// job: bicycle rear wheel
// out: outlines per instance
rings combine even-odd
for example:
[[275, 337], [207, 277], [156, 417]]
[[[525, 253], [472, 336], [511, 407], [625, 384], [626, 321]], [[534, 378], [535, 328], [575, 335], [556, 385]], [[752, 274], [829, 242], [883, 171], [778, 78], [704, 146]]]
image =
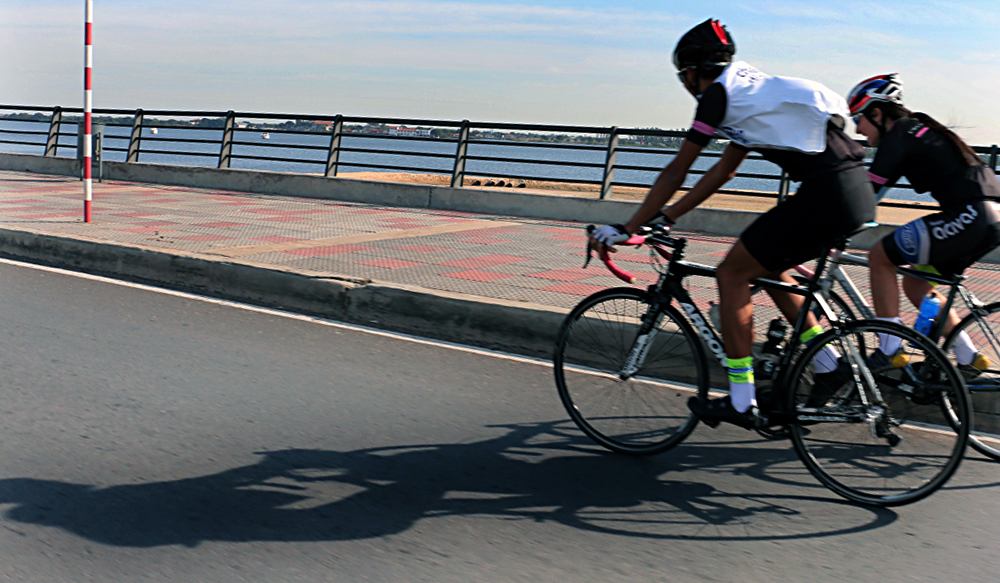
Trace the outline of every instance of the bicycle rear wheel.
[[974, 421], [970, 435], [969, 444], [977, 451], [995, 460], [1000, 461], [1000, 303], [995, 303], [985, 307], [986, 313], [980, 326], [973, 314], [967, 315], [953, 330], [947, 338], [942, 348], [945, 353], [950, 355], [960, 332], [964, 330], [968, 333], [976, 349], [989, 360], [989, 368], [970, 378], [965, 379], [971, 398], [974, 415]]
[[[890, 322], [863, 320], [846, 324], [842, 330], [828, 331], [813, 341], [794, 364], [789, 374], [790, 383], [787, 407], [796, 411], [797, 422], [791, 426], [791, 436], [797, 452], [811, 473], [831, 490], [852, 501], [875, 506], [893, 506], [916, 502], [937, 490], [953, 475], [963, 456], [971, 423], [971, 411], [966, 390], [961, 378], [943, 352], [924, 336], [904, 326]], [[878, 346], [878, 332], [900, 337], [910, 361], [905, 367], [870, 371], [874, 389], [863, 380], [869, 369], [860, 359], [866, 355], [859, 350], [857, 338], [864, 335], [866, 346]], [[817, 378], [812, 363], [813, 357], [827, 345], [844, 354], [842, 372]]]
[[[649, 455], [664, 451], [683, 441], [695, 427], [697, 420], [686, 407], [690, 396], [706, 396], [709, 384], [708, 367], [702, 342], [686, 319], [673, 307], [664, 304], [659, 310], [651, 309], [646, 292], [632, 288], [616, 288], [599, 292], [583, 300], [567, 317], [559, 333], [554, 359], [555, 378], [561, 400], [572, 419], [591, 439], [613, 451], [636, 455]], [[625, 371], [626, 363], [633, 352], [643, 321], [653, 317], [655, 322], [645, 358], [635, 372]]]

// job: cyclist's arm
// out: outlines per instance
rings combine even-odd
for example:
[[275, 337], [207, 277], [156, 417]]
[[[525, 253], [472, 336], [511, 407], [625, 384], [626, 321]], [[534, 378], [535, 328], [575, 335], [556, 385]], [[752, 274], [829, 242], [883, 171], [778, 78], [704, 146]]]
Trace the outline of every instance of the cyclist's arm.
[[671, 219], [676, 220], [700, 204], [714, 193], [735, 176], [737, 169], [750, 151], [731, 143], [727, 147], [719, 161], [708, 170], [694, 187], [664, 213]]
[[904, 132], [900, 131], [894, 132], [890, 131], [883, 135], [880, 143], [868, 172], [869, 177], [873, 184], [873, 188], [878, 192], [882, 188], [892, 188], [902, 175], [902, 168], [906, 155], [905, 144], [902, 139]]
[[[695, 118], [677, 155], [660, 174], [643, 203], [629, 222], [624, 225], [628, 232], [632, 233], [656, 215], [683, 184], [688, 172], [702, 150], [713, 138], [724, 117], [727, 105], [727, 96], [723, 86], [718, 83], [714, 83], [706, 89], [701, 98], [695, 114]], [[677, 218], [668, 213], [669, 219]]]
[[633, 216], [624, 226], [629, 233], [635, 233], [639, 228], [656, 215], [670, 199], [683, 183], [690, 168], [704, 147], [687, 138], [675, 157], [660, 174], [640, 207]]

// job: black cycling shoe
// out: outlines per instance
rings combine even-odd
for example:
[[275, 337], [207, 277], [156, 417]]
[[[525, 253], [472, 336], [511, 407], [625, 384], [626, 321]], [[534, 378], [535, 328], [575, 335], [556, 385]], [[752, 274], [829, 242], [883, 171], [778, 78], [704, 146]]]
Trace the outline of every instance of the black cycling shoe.
[[839, 358], [836, 369], [826, 373], [815, 373], [813, 377], [813, 387], [805, 404], [807, 408], [818, 408], [824, 406], [839, 389], [849, 382], [853, 382], [853, 372], [851, 366], [844, 358]]
[[746, 429], [753, 429], [758, 418], [754, 413], [753, 406], [743, 413], [737, 412], [733, 406], [729, 396], [716, 399], [706, 399], [695, 397], [691, 397], [688, 402], [689, 409], [703, 422], [710, 427], [714, 428], [724, 421]]

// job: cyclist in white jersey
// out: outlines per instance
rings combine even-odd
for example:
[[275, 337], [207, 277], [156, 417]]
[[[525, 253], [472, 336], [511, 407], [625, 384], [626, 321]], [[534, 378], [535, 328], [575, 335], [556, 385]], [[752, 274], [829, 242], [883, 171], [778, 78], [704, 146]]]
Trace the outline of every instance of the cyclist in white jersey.
[[[717, 270], [723, 338], [728, 359], [730, 396], [712, 400], [694, 398], [688, 403], [693, 412], [712, 427], [723, 420], [747, 428], [752, 427], [757, 413], [751, 351], [753, 339], [750, 281], [763, 276], [795, 282], [784, 270], [819, 256], [833, 240], [854, 230], [874, 218], [875, 196], [862, 163], [864, 150], [842, 131], [849, 113], [845, 100], [824, 86], [808, 80], [770, 76], [743, 62], [731, 62], [736, 48], [730, 33], [716, 20], [707, 20], [683, 35], [674, 51], [674, 62], [683, 85], [699, 102], [694, 121], [677, 155], [660, 174], [640, 207], [626, 224], [604, 225], [593, 232], [592, 245], [599, 251], [622, 242], [661, 210], [683, 183], [695, 159], [715, 135], [731, 140], [717, 163], [680, 199], [662, 212], [670, 224], [705, 200], [728, 182], [751, 150], [786, 170], [793, 180], [803, 182], [796, 195], [758, 218], [741, 236]], [[816, 357], [816, 384], [836, 383], [844, 373], [837, 353], [830, 345]], [[778, 291], [771, 295], [790, 322], [795, 319], [804, 299]], [[807, 343], [823, 331], [810, 313], [809, 328], [799, 340]]]

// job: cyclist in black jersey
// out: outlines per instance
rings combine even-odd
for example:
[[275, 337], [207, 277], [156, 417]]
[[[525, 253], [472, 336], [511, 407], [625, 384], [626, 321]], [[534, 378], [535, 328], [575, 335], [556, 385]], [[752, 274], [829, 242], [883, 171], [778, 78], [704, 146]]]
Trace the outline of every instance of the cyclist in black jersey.
[[[875, 187], [889, 188], [904, 176], [917, 193], [929, 192], [941, 207], [941, 211], [906, 224], [873, 246], [869, 256], [872, 296], [877, 317], [899, 322], [899, 295], [895, 267], [907, 264], [943, 275], [958, 274], [1000, 244], [1000, 185], [995, 174], [959, 137], [926, 114], [912, 112], [903, 106], [902, 80], [895, 74], [885, 74], [866, 79], [853, 88], [847, 99], [858, 130], [878, 150], [868, 173]], [[989, 367], [989, 360], [977, 351], [968, 334], [963, 331], [954, 345], [955, 356], [964, 375], [974, 376]], [[871, 356], [877, 367], [905, 366], [905, 354], [896, 338], [881, 339], [880, 350]], [[903, 290], [916, 307], [932, 289], [931, 284], [916, 278], [903, 276]], [[944, 332], [949, 332], [960, 321], [952, 309]]]
[[[841, 97], [817, 82], [767, 75], [746, 63], [733, 61], [736, 47], [729, 32], [716, 20], [707, 20], [683, 35], [674, 51], [674, 63], [683, 86], [699, 101], [693, 124], [675, 157], [660, 174], [640, 207], [626, 224], [600, 226], [594, 233], [592, 245], [599, 251], [621, 242], [658, 213], [682, 185], [699, 152], [717, 135], [730, 140], [719, 161], [676, 203], [662, 211], [670, 224], [708, 198], [730, 180], [751, 150], [783, 168], [801, 186], [791, 199], [760, 216], [741, 236], [717, 270], [723, 338], [728, 359], [730, 396], [709, 401], [694, 399], [689, 404], [693, 412], [711, 425], [725, 420], [748, 428], [753, 425], [756, 401], [751, 351], [753, 339], [750, 281], [763, 276], [794, 281], [784, 270], [819, 256], [836, 237], [849, 233], [874, 218], [874, 193], [863, 167], [864, 150], [843, 132], [849, 109]], [[843, 375], [836, 352], [830, 345], [816, 358], [818, 384], [829, 375]], [[790, 321], [794, 320], [803, 302], [802, 297], [777, 292], [773, 299]], [[810, 329], [799, 339], [806, 343], [823, 331], [810, 313]]]

